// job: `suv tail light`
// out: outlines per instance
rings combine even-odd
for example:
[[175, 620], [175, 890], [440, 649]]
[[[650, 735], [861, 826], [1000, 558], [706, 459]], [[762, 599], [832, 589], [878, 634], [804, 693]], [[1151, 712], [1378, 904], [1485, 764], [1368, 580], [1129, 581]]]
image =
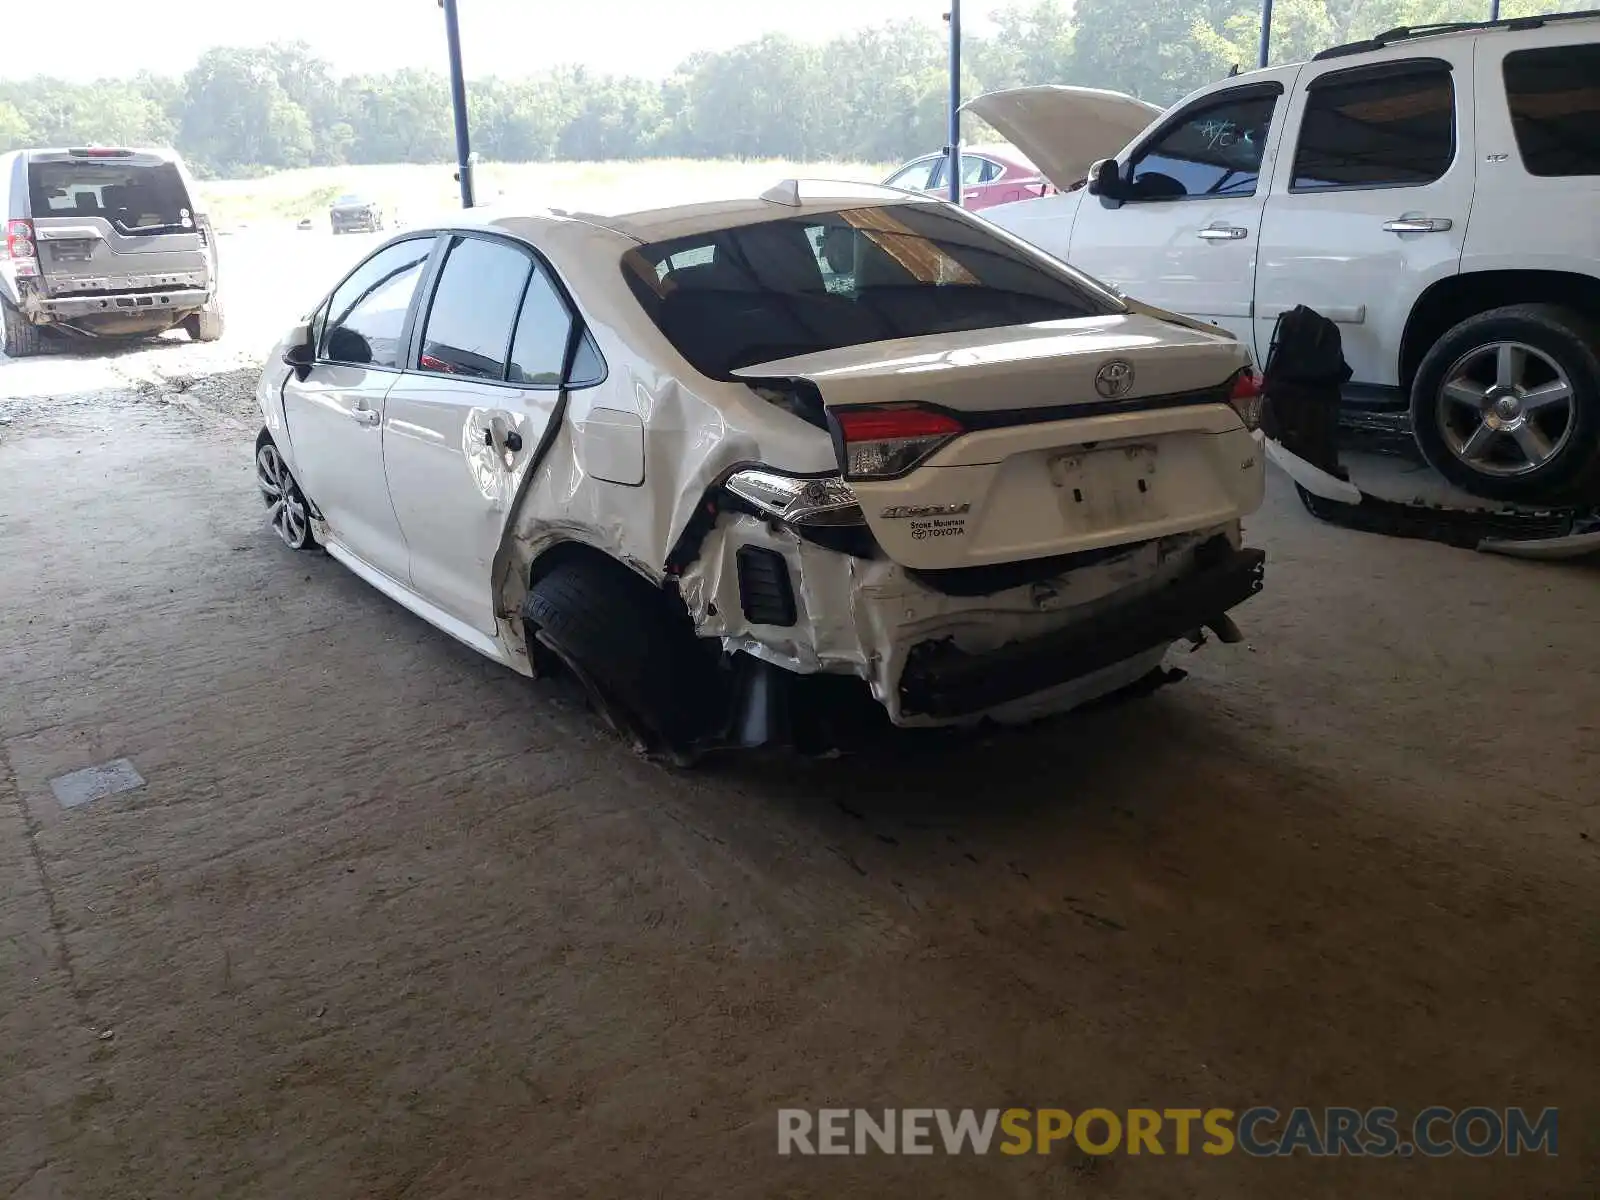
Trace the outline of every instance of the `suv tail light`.
[[14, 260], [34, 260], [36, 256], [33, 225], [30, 220], [12, 220], [5, 224], [5, 248], [7, 257]]
[[1263, 399], [1259, 381], [1250, 367], [1245, 367], [1235, 374], [1230, 387], [1229, 402], [1241, 418], [1247, 430], [1254, 431], [1260, 427]]
[[950, 441], [964, 433], [966, 429], [956, 417], [946, 412], [916, 405], [900, 405], [891, 407], [847, 409], [833, 413], [832, 418], [838, 429], [845, 479], [891, 479], [906, 474]]

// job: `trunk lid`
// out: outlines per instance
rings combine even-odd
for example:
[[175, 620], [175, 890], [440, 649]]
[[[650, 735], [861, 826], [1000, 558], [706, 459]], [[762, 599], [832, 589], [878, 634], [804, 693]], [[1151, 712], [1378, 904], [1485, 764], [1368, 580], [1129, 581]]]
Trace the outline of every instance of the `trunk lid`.
[[31, 215], [46, 294], [53, 296], [210, 287], [212, 280], [211, 248], [181, 172], [175, 162], [158, 154], [129, 151], [64, 151], [30, 156], [28, 171]]
[[850, 477], [868, 524], [887, 555], [907, 567], [920, 570], [962, 569], [1101, 549], [1219, 525], [1250, 512], [1261, 503], [1262, 471], [1255, 443], [1226, 399], [1232, 378], [1249, 360], [1244, 348], [1230, 338], [1137, 312], [873, 343], [760, 364], [734, 372], [748, 383], [803, 380], [819, 391], [846, 465], [853, 461], [847, 442], [863, 414], [931, 412], [955, 429], [933, 452], [896, 477]]
[[1060, 85], [1040, 85], [993, 92], [968, 102], [965, 107], [1019, 148], [1058, 189], [1066, 190], [1084, 180], [1093, 162], [1116, 154], [1163, 113], [1162, 109], [1125, 94], [1106, 90]]

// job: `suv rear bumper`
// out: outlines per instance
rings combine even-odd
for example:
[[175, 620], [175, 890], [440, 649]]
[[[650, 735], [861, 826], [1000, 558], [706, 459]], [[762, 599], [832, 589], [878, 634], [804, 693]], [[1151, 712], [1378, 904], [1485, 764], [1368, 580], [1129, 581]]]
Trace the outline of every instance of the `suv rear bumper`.
[[900, 711], [905, 715], [952, 719], [991, 709], [1072, 681], [1165, 646], [1215, 620], [1262, 589], [1265, 554], [1257, 549], [1236, 549], [1220, 541], [1204, 547], [1194, 570], [1183, 578], [1146, 595], [1037, 638], [1013, 642], [985, 654], [968, 654], [947, 640], [922, 642], [911, 650], [899, 682]]
[[95, 294], [54, 298], [35, 297], [28, 307], [49, 321], [70, 321], [93, 316], [152, 316], [167, 313], [175, 314], [191, 312], [204, 307], [211, 294], [204, 288], [151, 292]]

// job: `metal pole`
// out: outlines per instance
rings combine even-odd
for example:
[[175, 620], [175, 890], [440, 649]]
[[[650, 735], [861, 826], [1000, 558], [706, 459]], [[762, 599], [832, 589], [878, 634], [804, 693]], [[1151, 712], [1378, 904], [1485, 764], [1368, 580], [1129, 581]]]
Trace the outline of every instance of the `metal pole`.
[[962, 201], [960, 110], [962, 102], [961, 67], [962, 36], [961, 27], [960, 0], [950, 0], [950, 12], [946, 15], [950, 25], [950, 80], [948, 165], [950, 202], [959, 206]]
[[1268, 65], [1273, 7], [1273, 0], [1262, 0], [1262, 13], [1258, 60], [1258, 66], [1263, 68]]
[[450, 68], [452, 98], [461, 200], [464, 208], [474, 207], [471, 154], [466, 94], [460, 47], [457, 0], [440, 0], [445, 16]]
[[1491, 13], [1490, 20], [1497, 23], [1500, 19], [1500, 0], [1491, 0]]

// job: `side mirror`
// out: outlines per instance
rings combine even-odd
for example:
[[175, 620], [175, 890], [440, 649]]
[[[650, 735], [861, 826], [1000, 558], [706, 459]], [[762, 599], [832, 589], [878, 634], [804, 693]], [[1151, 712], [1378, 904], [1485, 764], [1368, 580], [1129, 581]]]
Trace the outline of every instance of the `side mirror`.
[[296, 377], [303, 381], [308, 375], [315, 361], [315, 351], [309, 328], [302, 326], [291, 333], [288, 343], [282, 354], [282, 361], [294, 369]]
[[1096, 161], [1090, 169], [1087, 185], [1088, 192], [1113, 206], [1128, 198], [1128, 188], [1121, 175], [1119, 165], [1116, 159], [1109, 158]]

